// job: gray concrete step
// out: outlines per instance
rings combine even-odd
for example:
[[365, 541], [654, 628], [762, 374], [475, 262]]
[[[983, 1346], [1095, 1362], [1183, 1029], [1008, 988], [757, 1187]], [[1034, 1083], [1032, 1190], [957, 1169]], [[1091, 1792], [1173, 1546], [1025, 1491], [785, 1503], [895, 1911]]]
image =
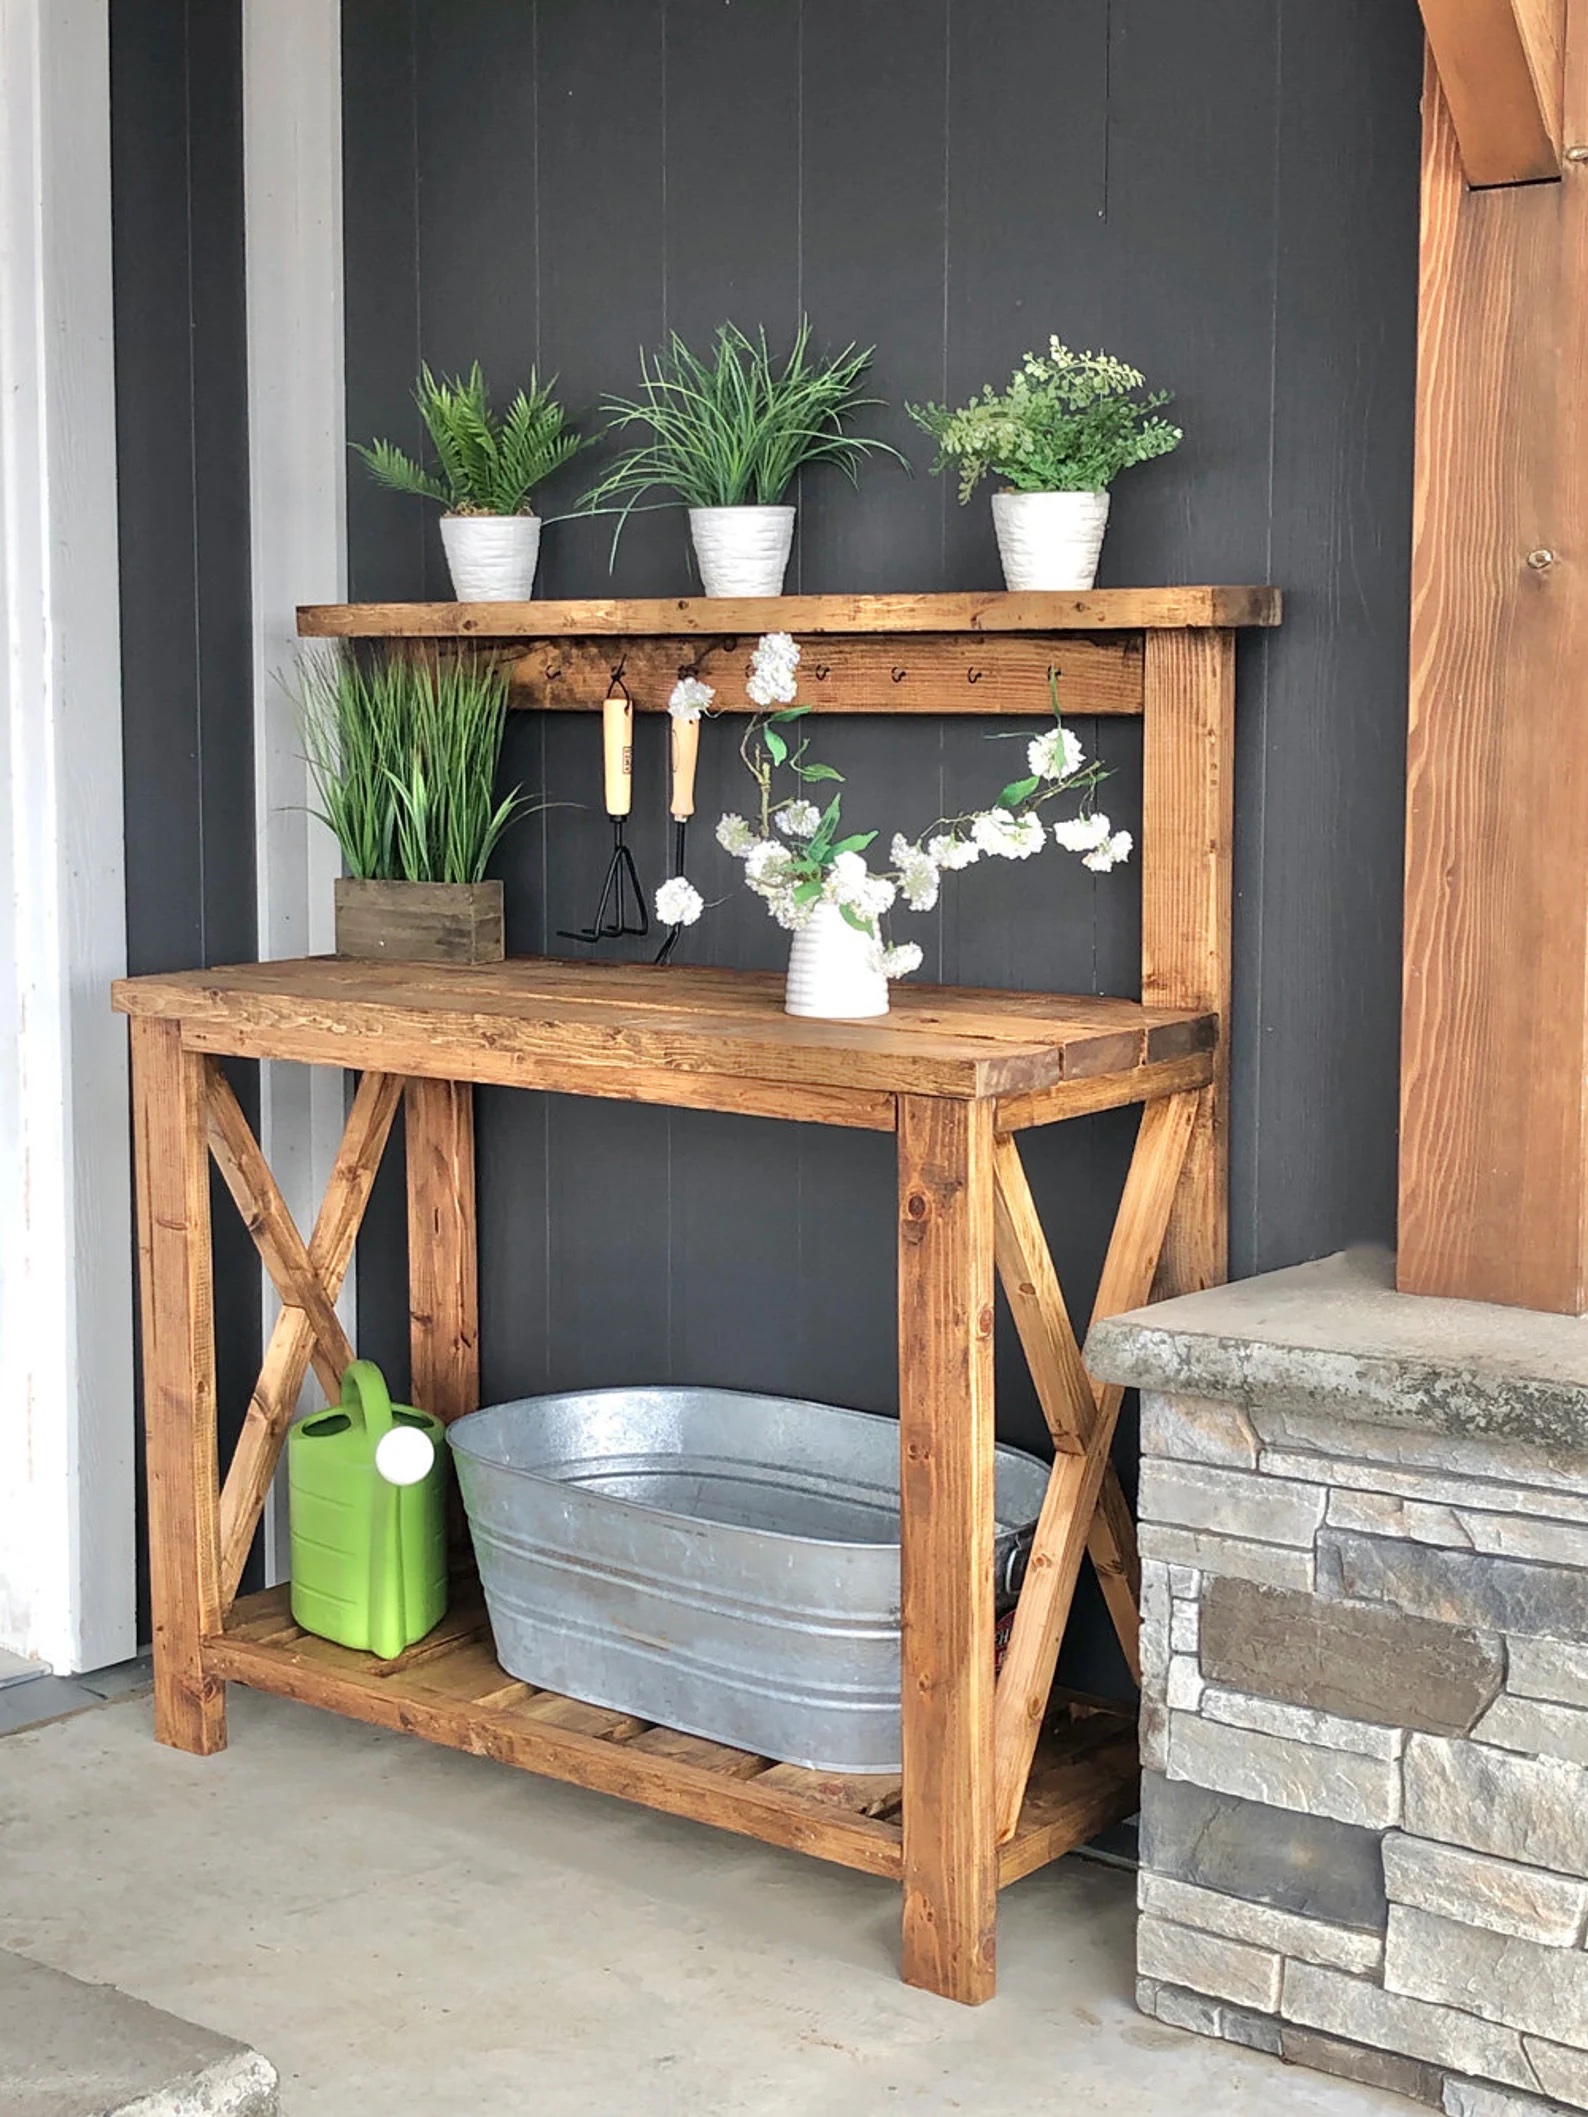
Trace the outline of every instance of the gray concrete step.
[[0, 2109], [6, 2117], [278, 2117], [277, 2074], [265, 2058], [232, 2039], [183, 2020], [109, 1986], [84, 1982], [9, 1951], [0, 1950]]

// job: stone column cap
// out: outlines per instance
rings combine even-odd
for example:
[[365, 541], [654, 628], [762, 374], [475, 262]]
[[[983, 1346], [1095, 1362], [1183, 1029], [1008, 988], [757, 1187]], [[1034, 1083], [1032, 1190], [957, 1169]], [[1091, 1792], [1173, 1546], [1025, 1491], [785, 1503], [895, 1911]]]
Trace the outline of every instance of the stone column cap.
[[1502, 1439], [1576, 1453], [1588, 1452], [1588, 1319], [1396, 1292], [1391, 1252], [1364, 1248], [1140, 1309], [1095, 1324], [1086, 1339], [1085, 1364], [1096, 1378], [1160, 1392], [1474, 1438]]

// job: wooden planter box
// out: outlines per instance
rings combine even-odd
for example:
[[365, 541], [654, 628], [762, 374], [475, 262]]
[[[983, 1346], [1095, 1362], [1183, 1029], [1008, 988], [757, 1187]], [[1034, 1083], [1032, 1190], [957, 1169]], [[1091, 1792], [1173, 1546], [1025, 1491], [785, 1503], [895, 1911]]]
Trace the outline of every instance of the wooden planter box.
[[499, 879], [472, 884], [443, 884], [339, 878], [335, 885], [335, 938], [337, 955], [360, 959], [463, 965], [495, 963], [504, 959], [503, 886]]

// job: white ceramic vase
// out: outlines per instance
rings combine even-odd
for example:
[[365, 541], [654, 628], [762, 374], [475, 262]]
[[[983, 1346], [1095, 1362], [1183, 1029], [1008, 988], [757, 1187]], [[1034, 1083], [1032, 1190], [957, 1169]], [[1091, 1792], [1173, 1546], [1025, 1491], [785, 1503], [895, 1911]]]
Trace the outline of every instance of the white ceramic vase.
[[785, 1012], [792, 1016], [831, 1019], [861, 1019], [885, 1015], [889, 1010], [888, 982], [879, 966], [877, 946], [871, 936], [850, 926], [836, 905], [821, 901], [793, 936], [786, 979]]
[[793, 505], [762, 506], [741, 505], [689, 509], [690, 531], [706, 598], [776, 597], [782, 594], [797, 512]]
[[1107, 491], [1038, 493], [998, 492], [992, 498], [993, 520], [1008, 590], [1089, 591], [1094, 586], [1109, 513], [1110, 496]]
[[525, 601], [532, 596], [542, 523], [536, 515], [495, 516], [446, 514], [441, 517], [441, 531], [456, 598], [461, 602]]

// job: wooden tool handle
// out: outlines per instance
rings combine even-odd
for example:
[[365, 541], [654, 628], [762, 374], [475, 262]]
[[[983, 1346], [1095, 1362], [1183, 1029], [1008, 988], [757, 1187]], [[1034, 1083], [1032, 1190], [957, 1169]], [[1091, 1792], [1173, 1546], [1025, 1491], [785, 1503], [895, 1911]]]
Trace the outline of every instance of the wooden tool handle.
[[629, 696], [615, 693], [604, 699], [603, 715], [605, 808], [611, 818], [626, 817], [630, 812], [632, 801], [633, 705]]
[[675, 821], [685, 821], [693, 815], [695, 806], [695, 784], [701, 725], [700, 718], [685, 718], [674, 716], [671, 725], [671, 791], [670, 814]]

